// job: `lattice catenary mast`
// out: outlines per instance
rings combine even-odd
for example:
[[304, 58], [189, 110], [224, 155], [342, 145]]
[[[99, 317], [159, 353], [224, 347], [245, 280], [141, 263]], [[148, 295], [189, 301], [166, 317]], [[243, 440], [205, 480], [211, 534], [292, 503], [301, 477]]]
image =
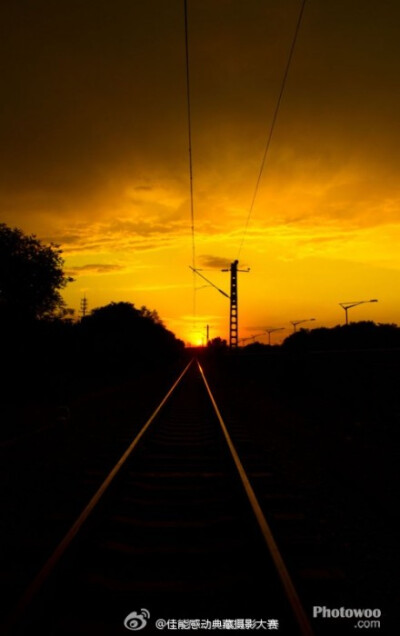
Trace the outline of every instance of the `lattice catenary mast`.
[[238, 295], [237, 272], [249, 272], [250, 268], [243, 270], [238, 269], [239, 260], [236, 260], [231, 263], [230, 269], [226, 269], [220, 270], [225, 272], [230, 271], [231, 275], [230, 296], [230, 311], [229, 334], [229, 344], [231, 348], [237, 348], [238, 344]]
[[223, 295], [230, 299], [230, 315], [229, 338], [229, 343], [231, 348], [236, 348], [238, 345], [238, 296], [237, 273], [240, 272], [249, 272], [250, 268], [239, 270], [238, 265], [239, 261], [237, 259], [231, 263], [230, 269], [222, 269], [221, 271], [231, 273], [231, 294], [229, 295], [218, 287], [202, 274], [200, 270], [191, 266], [188, 267]]
[[86, 295], [84, 295], [80, 302], [80, 312], [83, 319], [86, 316], [88, 307], [88, 301], [86, 297]]

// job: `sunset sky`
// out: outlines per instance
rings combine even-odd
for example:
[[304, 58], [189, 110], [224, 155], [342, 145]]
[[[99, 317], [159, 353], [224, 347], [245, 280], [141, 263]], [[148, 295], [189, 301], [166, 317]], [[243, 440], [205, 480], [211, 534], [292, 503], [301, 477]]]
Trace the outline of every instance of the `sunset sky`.
[[[84, 293], [91, 309], [115, 300], [156, 309], [167, 327], [186, 342], [200, 343], [209, 324], [211, 337], [228, 337], [229, 301], [198, 278], [194, 314], [191, 233], [185, 55], [184, 0], [2, 0], [1, 9], [0, 221], [62, 247], [66, 269], [76, 280], [63, 291], [66, 303], [77, 311]], [[239, 337], [247, 337], [269, 327], [286, 327], [272, 339], [275, 343], [293, 331], [289, 321], [316, 317], [309, 327], [330, 326], [345, 322], [340, 302], [377, 298], [379, 302], [350, 309], [349, 319], [400, 323], [400, 81], [400, 3], [396, 0], [307, 0], [273, 137], [240, 257], [240, 266], [252, 272], [239, 275]], [[300, 9], [300, 0], [188, 0], [196, 264], [217, 285], [229, 292], [229, 274], [219, 271], [237, 258]]]

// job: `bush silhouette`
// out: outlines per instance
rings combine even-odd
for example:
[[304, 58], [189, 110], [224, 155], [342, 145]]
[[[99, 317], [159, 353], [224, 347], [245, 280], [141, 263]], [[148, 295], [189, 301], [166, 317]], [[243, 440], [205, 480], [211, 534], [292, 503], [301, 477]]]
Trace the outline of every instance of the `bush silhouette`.
[[391, 324], [376, 324], [371, 321], [361, 321], [344, 325], [336, 326], [332, 328], [318, 328], [310, 330], [302, 329], [286, 338], [282, 345], [284, 349], [291, 350], [302, 350], [304, 351], [319, 350], [367, 349], [376, 348], [395, 348], [400, 346], [400, 329], [397, 325]]

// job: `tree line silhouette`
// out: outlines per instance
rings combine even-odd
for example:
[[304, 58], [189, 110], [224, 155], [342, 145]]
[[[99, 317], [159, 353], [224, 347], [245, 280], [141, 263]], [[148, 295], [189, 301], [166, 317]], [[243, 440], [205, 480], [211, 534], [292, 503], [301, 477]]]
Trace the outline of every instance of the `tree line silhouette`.
[[96, 309], [80, 320], [74, 321], [61, 295], [62, 288], [74, 280], [64, 273], [64, 263], [59, 246], [53, 244], [45, 245], [33, 235], [29, 237], [18, 228], [13, 229], [2, 223], [0, 227], [0, 321], [3, 369], [6, 369], [6, 378], [2, 386], [5, 401], [28, 398], [35, 395], [47, 399], [60, 399], [59, 393], [64, 393], [73, 385], [81, 388], [133, 377], [154, 365], [167, 364], [183, 355], [184, 343], [164, 326], [157, 313], [143, 306], [139, 310], [130, 302], [114, 302]]
[[[276, 344], [270, 345], [257, 341], [248, 344], [240, 349], [244, 353], [280, 352], [337, 351], [380, 349], [395, 349], [400, 348], [400, 327], [395, 324], [375, 323], [371, 321], [361, 321], [344, 325], [340, 325], [330, 328], [322, 327], [311, 329], [302, 328], [284, 339], [281, 345]], [[216, 337], [208, 342], [207, 347], [209, 353], [219, 354], [228, 352], [229, 348], [226, 340]]]
[[[2, 386], [5, 401], [17, 391], [26, 396], [38, 394], [49, 397], [63, 391], [62, 386], [102, 384], [134, 377], [153, 365], [168, 364], [183, 356], [184, 343], [165, 327], [156, 312], [145, 307], [137, 308], [130, 302], [114, 302], [96, 309], [80, 320], [74, 321], [60, 293], [73, 279], [64, 273], [64, 263], [61, 249], [56, 244], [45, 245], [33, 235], [29, 237], [19, 229], [0, 223], [0, 325], [2, 340], [2, 362], [7, 376]], [[302, 329], [287, 337], [281, 346], [270, 346], [255, 342], [242, 349], [245, 353], [272, 350], [276, 352], [400, 348], [400, 328], [393, 324], [376, 324], [372, 322], [359, 322], [331, 328]], [[226, 340], [215, 338], [207, 344], [209, 353], [219, 354], [228, 352]]]
[[366, 349], [391, 349], [400, 347], [400, 328], [395, 324], [377, 324], [372, 321], [360, 321], [344, 325], [338, 325], [332, 328], [319, 327], [311, 330], [305, 329], [301, 329], [287, 337], [282, 345], [284, 350], [319, 351], [344, 350], [355, 349], [359, 350]]

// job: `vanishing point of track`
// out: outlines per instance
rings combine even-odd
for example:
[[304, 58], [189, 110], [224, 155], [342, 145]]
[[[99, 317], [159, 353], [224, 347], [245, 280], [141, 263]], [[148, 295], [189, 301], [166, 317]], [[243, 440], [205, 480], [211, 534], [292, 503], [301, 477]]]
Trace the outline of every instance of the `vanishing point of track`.
[[[21, 635], [36, 630], [43, 634], [110, 635], [127, 633], [122, 621], [130, 612], [147, 607], [153, 617], [208, 618], [279, 619], [280, 633], [310, 635], [312, 630], [288, 571], [251, 484], [252, 472], [247, 474], [236, 448], [246, 447], [246, 439], [232, 441], [199, 361], [191, 360], [162, 401], [123, 454], [21, 598], [9, 621], [9, 633]], [[268, 488], [269, 471], [253, 473]]]

